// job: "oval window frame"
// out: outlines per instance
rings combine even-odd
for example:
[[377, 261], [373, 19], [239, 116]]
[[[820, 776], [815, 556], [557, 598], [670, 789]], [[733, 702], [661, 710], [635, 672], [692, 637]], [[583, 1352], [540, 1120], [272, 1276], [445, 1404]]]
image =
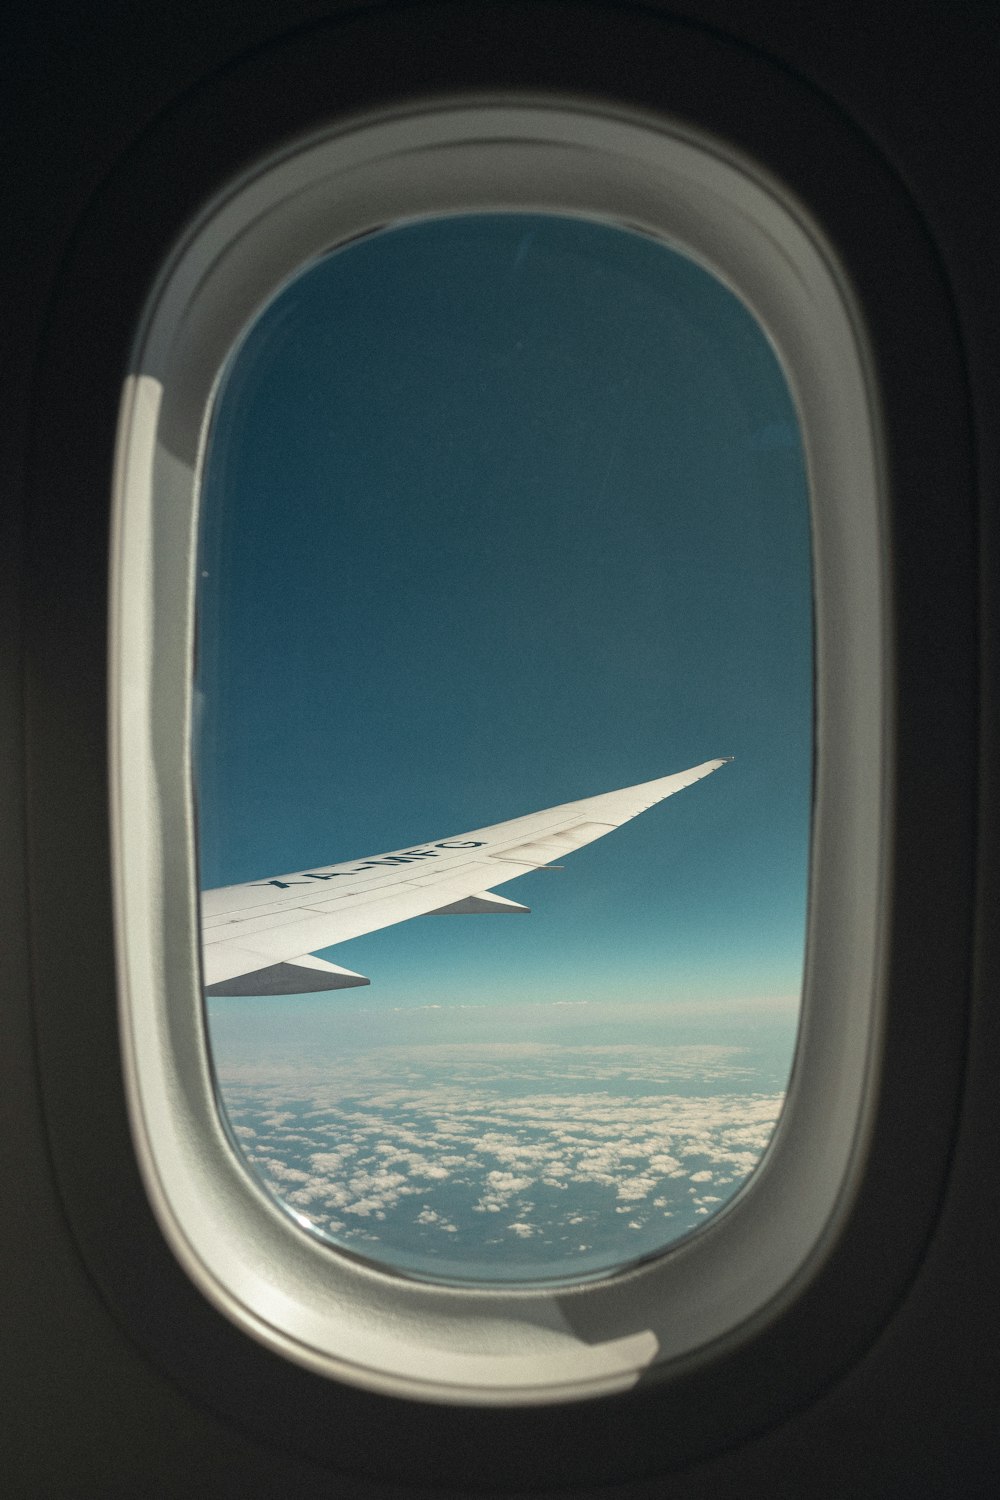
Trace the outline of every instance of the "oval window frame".
[[[149, 1196], [166, 1239], [194, 1282], [238, 1327], [302, 1366], [383, 1393], [470, 1404], [531, 1404], [610, 1394], [758, 1329], [821, 1267], [852, 1202], [872, 1110], [883, 1005], [877, 920], [884, 899], [883, 823], [890, 750], [883, 706], [886, 654], [878, 403], [865, 331], [845, 274], [809, 214], [761, 169], [717, 141], [661, 118], [580, 102], [492, 97], [435, 100], [344, 122], [267, 160], [212, 203], [168, 259], [147, 308], [123, 396], [115, 476], [110, 633], [113, 838], [121, 1032], [133, 1138]], [[762, 1166], [725, 1212], [662, 1256], [605, 1280], [559, 1289], [471, 1289], [407, 1281], [313, 1242], [255, 1189], [233, 1154], [217, 1112], [202, 1016], [190, 742], [195, 546], [199, 474], [212, 399], [224, 360], [263, 303], [316, 256], [389, 221], [481, 209], [572, 213], [645, 230], [701, 262], [748, 304], [775, 345], [798, 407], [809, 471], [814, 550], [816, 743], [808, 934], [798, 1052], [784, 1112]]]

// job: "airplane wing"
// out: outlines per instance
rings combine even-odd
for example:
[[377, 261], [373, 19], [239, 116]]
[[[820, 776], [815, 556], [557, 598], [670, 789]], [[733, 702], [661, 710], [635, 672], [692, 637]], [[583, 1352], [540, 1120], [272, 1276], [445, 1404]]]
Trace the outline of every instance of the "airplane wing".
[[526, 912], [530, 909], [491, 890], [537, 868], [559, 868], [562, 857], [608, 833], [650, 807], [717, 770], [730, 758], [711, 760], [681, 772], [616, 791], [574, 801], [463, 834], [367, 858], [202, 892], [203, 969], [207, 995], [294, 994], [368, 984], [368, 978], [314, 956], [315, 951], [421, 915], [485, 912]]

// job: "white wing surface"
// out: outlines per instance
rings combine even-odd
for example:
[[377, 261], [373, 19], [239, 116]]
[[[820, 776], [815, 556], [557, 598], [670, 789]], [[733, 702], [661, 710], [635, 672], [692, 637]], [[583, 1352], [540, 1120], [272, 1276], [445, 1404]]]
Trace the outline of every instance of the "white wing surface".
[[678, 773], [612, 792], [589, 797], [455, 836], [367, 858], [202, 892], [203, 963], [206, 992], [215, 995], [300, 993], [368, 984], [367, 978], [313, 956], [315, 951], [421, 915], [529, 911], [491, 889], [538, 868], [558, 868], [567, 854], [607, 834], [650, 807], [717, 770], [727, 759], [715, 759]]

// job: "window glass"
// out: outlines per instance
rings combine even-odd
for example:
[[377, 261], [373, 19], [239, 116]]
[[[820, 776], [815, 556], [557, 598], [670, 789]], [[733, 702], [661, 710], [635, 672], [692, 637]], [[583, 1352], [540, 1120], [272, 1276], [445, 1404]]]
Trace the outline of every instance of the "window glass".
[[[202, 483], [194, 756], [206, 962], [206, 1018], [221, 1111], [250, 1171], [302, 1225], [340, 1247], [408, 1275], [496, 1284], [592, 1277], [661, 1251], [723, 1208], [757, 1165], [780, 1112], [794, 1049], [803, 965], [812, 761], [812, 627], [808, 495], [801, 435], [787, 382], [764, 332], [742, 302], [708, 271], [654, 239], [610, 225], [552, 215], [484, 214], [409, 222], [354, 241], [307, 268], [266, 307], [229, 359], [214, 403]], [[333, 869], [340, 863], [390, 884], [405, 863], [408, 892], [498, 822], [660, 778], [731, 754], [734, 762], [558, 859], [551, 848], [478, 887], [529, 908], [400, 917]], [[259, 960], [296, 900], [305, 940], [341, 901], [367, 907], [343, 941]], [[245, 972], [212, 983], [210, 955], [246, 917], [252, 903]], [[315, 954], [349, 975], [310, 969], [283, 962]]]

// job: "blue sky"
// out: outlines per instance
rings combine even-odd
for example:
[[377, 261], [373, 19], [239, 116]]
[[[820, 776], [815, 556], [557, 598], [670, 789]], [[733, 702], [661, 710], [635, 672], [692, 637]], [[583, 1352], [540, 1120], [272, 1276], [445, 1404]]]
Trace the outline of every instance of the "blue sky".
[[319, 1009], [571, 1001], [658, 1006], [796, 995], [801, 971], [812, 749], [811, 581], [804, 463], [792, 401], [774, 353], [749, 311], [711, 275], [650, 238], [591, 222], [523, 215], [481, 215], [413, 223], [362, 239], [313, 265], [267, 307], [229, 364], [214, 414], [205, 479], [200, 567], [197, 772], [202, 886], [210, 887], [381, 852], [670, 773], [721, 754], [736, 762], [568, 859], [563, 873], [539, 872], [505, 887], [532, 915], [422, 919], [342, 945], [328, 956], [373, 977], [373, 988], [301, 1003]]

